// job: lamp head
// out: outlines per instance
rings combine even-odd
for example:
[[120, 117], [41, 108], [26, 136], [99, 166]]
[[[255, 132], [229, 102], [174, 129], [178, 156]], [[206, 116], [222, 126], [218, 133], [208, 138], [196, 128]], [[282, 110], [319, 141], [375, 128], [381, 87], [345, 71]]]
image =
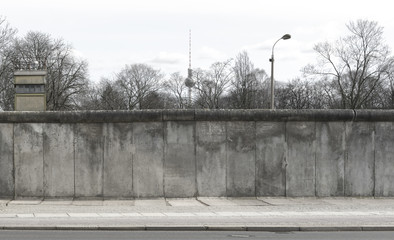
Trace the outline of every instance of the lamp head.
[[281, 37], [283, 38], [281, 39], [286, 40], [291, 38], [291, 35], [289, 34], [285, 34], [285, 35]]

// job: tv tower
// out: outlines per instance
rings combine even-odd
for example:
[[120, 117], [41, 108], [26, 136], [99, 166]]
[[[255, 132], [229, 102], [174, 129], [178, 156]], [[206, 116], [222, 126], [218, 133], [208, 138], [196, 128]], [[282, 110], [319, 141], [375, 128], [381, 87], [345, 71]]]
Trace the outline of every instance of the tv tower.
[[193, 86], [194, 88], [195, 83], [192, 78], [191, 58], [191, 30], [189, 30], [189, 61], [188, 76], [185, 80], [185, 84], [188, 88], [188, 105], [190, 108], [191, 104], [191, 93]]

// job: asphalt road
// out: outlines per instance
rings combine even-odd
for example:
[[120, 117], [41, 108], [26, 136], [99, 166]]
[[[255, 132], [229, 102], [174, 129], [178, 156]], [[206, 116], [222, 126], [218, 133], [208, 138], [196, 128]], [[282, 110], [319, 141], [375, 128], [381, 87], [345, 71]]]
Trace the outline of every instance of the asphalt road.
[[241, 239], [280, 240], [330, 240], [334, 239], [345, 240], [392, 240], [394, 237], [394, 232], [336, 232], [249, 232], [245, 231], [241, 232], [231, 232], [224, 231], [220, 232], [208, 231], [192, 231], [188, 232], [182, 231], [172, 231], [168, 232], [162, 231], [81, 231], [18, 231], [2, 230], [0, 233], [0, 240], [67, 240], [123, 240], [135, 239], [148, 240], [200, 240], [204, 239], [215, 240], [234, 240]]

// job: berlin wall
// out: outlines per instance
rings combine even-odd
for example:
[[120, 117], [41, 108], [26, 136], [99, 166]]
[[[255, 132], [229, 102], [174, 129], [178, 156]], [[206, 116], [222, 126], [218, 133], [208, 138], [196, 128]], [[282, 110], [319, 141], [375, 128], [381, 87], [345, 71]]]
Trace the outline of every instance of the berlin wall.
[[362, 110], [149, 110], [145, 111], [19, 112], [0, 112], [0, 198], [36, 197], [41, 198], [115, 198], [188, 197], [244, 197], [265, 196], [310, 197], [337, 196], [394, 197], [394, 111]]

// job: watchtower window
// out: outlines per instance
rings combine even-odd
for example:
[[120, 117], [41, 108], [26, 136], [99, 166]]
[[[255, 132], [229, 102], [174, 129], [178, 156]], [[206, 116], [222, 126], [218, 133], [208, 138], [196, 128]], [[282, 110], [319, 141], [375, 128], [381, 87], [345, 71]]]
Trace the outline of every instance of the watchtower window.
[[35, 94], [33, 93], [45, 93], [45, 88], [44, 84], [17, 84], [19, 85], [15, 85], [16, 91], [16, 93]]

